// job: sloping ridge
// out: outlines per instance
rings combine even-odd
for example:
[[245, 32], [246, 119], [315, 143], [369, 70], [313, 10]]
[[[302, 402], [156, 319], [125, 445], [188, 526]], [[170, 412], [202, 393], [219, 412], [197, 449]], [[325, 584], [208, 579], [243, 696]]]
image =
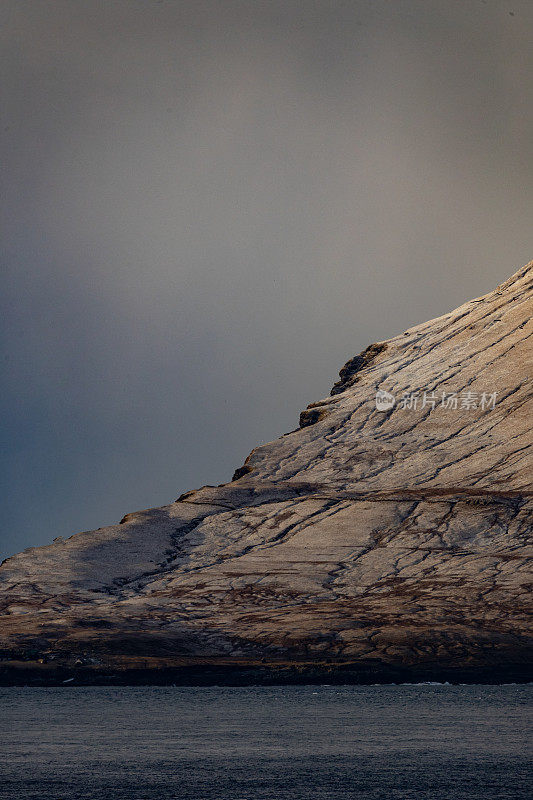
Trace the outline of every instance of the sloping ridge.
[[[230, 483], [186, 493], [168, 506], [128, 514], [118, 525], [87, 532], [9, 557], [0, 568], [0, 681], [6, 683], [117, 682], [232, 683], [318, 681], [461, 680], [530, 680], [531, 632], [530, 579], [532, 515], [532, 357], [533, 261], [490, 293], [385, 342], [375, 343], [344, 365], [331, 396], [309, 406], [301, 415], [299, 429], [253, 451]], [[378, 389], [396, 400], [382, 411], [375, 406]]]

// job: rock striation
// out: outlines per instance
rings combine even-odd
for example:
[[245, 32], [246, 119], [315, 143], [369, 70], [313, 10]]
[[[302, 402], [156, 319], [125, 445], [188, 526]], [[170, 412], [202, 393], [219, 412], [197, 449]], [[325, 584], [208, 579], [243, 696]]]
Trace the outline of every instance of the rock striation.
[[[214, 682], [446, 680], [531, 680], [531, 534], [533, 526], [532, 467], [532, 359], [533, 261], [490, 293], [391, 339], [373, 344], [343, 367], [330, 395], [302, 411], [299, 429], [254, 450], [228, 484], [188, 492], [167, 506], [127, 514], [118, 525], [78, 534], [13, 556], [0, 566], [0, 682]], [[376, 408], [377, 391], [386, 401]]]

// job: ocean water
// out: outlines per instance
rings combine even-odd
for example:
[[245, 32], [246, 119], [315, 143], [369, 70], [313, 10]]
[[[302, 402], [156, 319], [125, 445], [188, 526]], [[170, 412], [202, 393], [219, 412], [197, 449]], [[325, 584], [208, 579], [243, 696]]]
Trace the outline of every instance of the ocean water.
[[126, 687], [0, 688], [0, 800], [488, 800], [519, 800], [533, 797], [530, 754], [533, 686], [490, 686], [405, 685], [401, 686], [323, 686], [220, 688]]

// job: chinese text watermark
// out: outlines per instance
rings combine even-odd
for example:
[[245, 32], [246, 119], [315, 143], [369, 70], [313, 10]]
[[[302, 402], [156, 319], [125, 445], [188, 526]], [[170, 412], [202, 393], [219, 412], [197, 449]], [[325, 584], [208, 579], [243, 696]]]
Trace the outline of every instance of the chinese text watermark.
[[495, 408], [498, 392], [478, 392], [467, 390], [459, 392], [437, 391], [426, 392], [428, 391], [402, 392], [400, 399], [382, 389], [376, 391], [375, 403], [377, 411], [386, 411], [396, 407], [403, 410], [427, 409], [432, 410], [439, 408], [447, 410], [470, 411], [478, 409], [485, 411]]

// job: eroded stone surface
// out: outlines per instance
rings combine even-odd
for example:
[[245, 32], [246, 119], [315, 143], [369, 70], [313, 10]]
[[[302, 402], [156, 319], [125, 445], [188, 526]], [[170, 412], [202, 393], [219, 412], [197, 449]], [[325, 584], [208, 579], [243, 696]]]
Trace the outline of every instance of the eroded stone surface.
[[[253, 451], [230, 484], [191, 491], [166, 507], [129, 514], [118, 525], [84, 533], [15, 555], [0, 567], [0, 643], [5, 659], [38, 658], [68, 664], [137, 664], [140, 657], [153, 667], [177, 659], [344, 660], [363, 665], [387, 665], [415, 668], [425, 664], [461, 667], [524, 662], [530, 640], [530, 567], [532, 518], [532, 263], [487, 295], [385, 342], [377, 343], [347, 363], [330, 397], [311, 405], [302, 413], [301, 428]], [[397, 396], [418, 393], [417, 408], [375, 409], [375, 392], [379, 387]], [[466, 391], [480, 397], [497, 392], [495, 407], [460, 408]], [[440, 406], [441, 391], [458, 393], [458, 409]], [[422, 402], [423, 393], [435, 392], [436, 404]]]

